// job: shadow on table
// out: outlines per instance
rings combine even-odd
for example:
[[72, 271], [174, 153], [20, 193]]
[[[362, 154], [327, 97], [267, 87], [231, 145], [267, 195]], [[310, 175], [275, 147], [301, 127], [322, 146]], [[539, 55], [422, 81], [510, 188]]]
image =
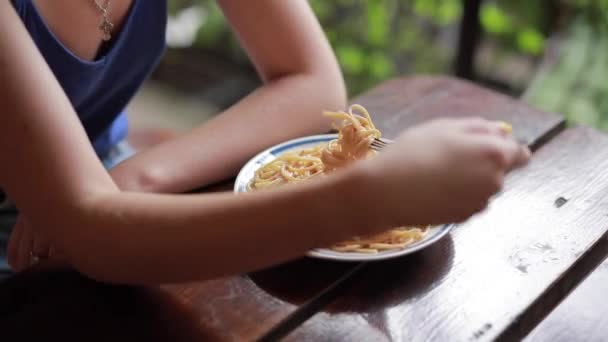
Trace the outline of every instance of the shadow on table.
[[[367, 263], [360, 271], [348, 279], [344, 291], [334, 303], [327, 307], [323, 311], [334, 313], [346, 311], [353, 312], [369, 312], [377, 308], [386, 308], [403, 302], [430, 290], [440, 282], [448, 272], [452, 265], [454, 254], [453, 239], [448, 235], [433, 245], [422, 251], [408, 256], [387, 260]], [[250, 277], [257, 286], [271, 295], [289, 303], [300, 306], [325, 289], [353, 268], [357, 267], [360, 263], [335, 262], [306, 258], [251, 274]]]
[[200, 326], [199, 315], [191, 310], [168, 293], [159, 288], [153, 288], [107, 285], [87, 279], [74, 272], [68, 271], [52, 272], [26, 272], [10, 278], [0, 283], [0, 340], [5, 341], [191, 341], [220, 340]]
[[303, 258], [292, 262], [253, 273], [249, 275], [252, 281], [260, 288], [269, 294], [282, 300], [298, 306], [302, 305], [341, 277], [360, 263], [354, 263], [338, 262], [308, 258]]
[[353, 278], [353, 286], [342, 296], [323, 311], [330, 313], [348, 312], [361, 313], [368, 313], [393, 307], [401, 304], [409, 300], [427, 293], [441, 283], [453, 265], [454, 255], [454, 247], [452, 237], [448, 235], [436, 243], [424, 250], [409, 256], [370, 264]]

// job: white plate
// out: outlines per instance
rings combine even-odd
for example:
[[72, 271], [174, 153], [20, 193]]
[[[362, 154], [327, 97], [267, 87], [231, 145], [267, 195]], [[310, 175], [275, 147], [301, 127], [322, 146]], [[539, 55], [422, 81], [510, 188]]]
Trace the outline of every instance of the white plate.
[[[389, 251], [384, 251], [373, 254], [345, 252], [337, 252], [329, 249], [321, 248], [308, 252], [309, 256], [318, 258], [342, 261], [373, 261], [393, 258], [413, 253], [425, 248], [436, 242], [451, 231], [454, 225], [448, 224], [430, 228], [425, 238], [402, 249]], [[329, 141], [336, 138], [337, 134], [325, 134], [305, 137], [288, 141], [270, 148], [262, 152], [250, 160], [240, 171], [236, 179], [234, 189], [235, 192], [247, 192], [247, 186], [254, 177], [256, 171], [262, 166], [272, 161], [282, 154], [286, 152], [312, 147], [321, 143]]]

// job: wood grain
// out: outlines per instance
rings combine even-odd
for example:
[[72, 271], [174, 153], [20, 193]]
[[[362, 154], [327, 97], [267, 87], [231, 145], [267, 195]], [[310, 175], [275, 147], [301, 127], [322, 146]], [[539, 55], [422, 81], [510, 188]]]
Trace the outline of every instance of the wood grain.
[[[559, 341], [576, 341], [597, 342], [606, 341], [608, 334], [608, 306], [606, 302], [608, 294], [608, 261], [605, 261], [556, 308], [539, 326], [535, 328], [525, 340], [526, 342]], [[608, 244], [608, 240], [604, 239], [601, 243]]]
[[289, 340], [342, 341], [429, 341], [461, 341], [520, 340], [566, 296], [569, 288], [558, 286], [563, 283], [577, 282], [597, 265], [586, 265], [586, 270], [575, 272], [584, 256], [597, 247], [608, 230], [608, 173], [608, 138], [591, 129], [577, 128], [563, 133], [539, 150], [528, 167], [511, 175], [508, 179], [504, 193], [495, 199], [487, 211], [460, 226], [452, 233], [453, 248], [446, 247], [446, 241], [416, 255], [391, 262], [373, 264], [352, 280], [353, 288], [293, 333]]
[[[244, 276], [238, 276], [197, 283], [159, 287], [124, 287], [96, 283], [70, 272], [24, 273], [0, 285], [0, 330], [3, 336], [25, 336], [29, 339], [76, 341], [167, 340], [177, 341], [200, 340], [226, 340], [230, 341], [253, 340], [272, 330], [294, 313], [314, 314], [315, 303], [310, 300], [350, 270], [355, 265], [308, 259], [303, 259]], [[443, 116], [480, 116], [512, 122], [519, 137], [532, 144], [546, 139], [562, 126], [563, 121], [555, 115], [534, 110], [514, 100], [488, 91], [465, 82], [443, 77], [416, 77], [390, 81], [351, 101], [367, 106], [379, 127], [390, 137], [415, 123]], [[354, 330], [376, 334], [384, 328], [371, 331], [369, 325], [360, 325], [363, 315], [371, 315], [380, 327], [396, 326], [400, 319], [412, 318], [410, 310], [404, 310], [404, 302], [427, 296], [429, 288], [452, 283], [458, 284], [459, 274], [452, 273], [456, 262], [461, 263], [466, 246], [456, 250], [448, 237], [423, 254], [375, 265], [356, 279], [363, 290], [378, 298], [365, 298], [332, 306], [334, 312], [346, 320], [327, 319], [327, 328], [336, 323], [347, 329], [350, 321], [358, 327]], [[378, 288], [366, 284], [365, 277], [392, 277], [390, 282]], [[383, 318], [389, 306], [396, 306], [397, 320], [387, 325]], [[431, 319], [428, 324], [437, 324], [441, 311], [423, 313]], [[224, 183], [212, 190], [218, 191], [230, 190]], [[345, 309], [355, 309], [352, 314], [343, 313]], [[381, 317], [365, 311], [371, 308]], [[314, 319], [306, 328], [320, 320]], [[406, 291], [400, 285], [409, 284]], [[479, 233], [473, 237], [479, 240]]]

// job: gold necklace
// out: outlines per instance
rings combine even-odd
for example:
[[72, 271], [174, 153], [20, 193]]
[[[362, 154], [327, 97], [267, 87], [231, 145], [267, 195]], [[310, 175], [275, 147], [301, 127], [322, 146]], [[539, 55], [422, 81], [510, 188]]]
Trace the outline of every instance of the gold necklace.
[[100, 25], [98, 27], [103, 34], [102, 38], [105, 42], [111, 40], [111, 34], [114, 24], [110, 20], [109, 14], [110, 14], [109, 10], [110, 0], [105, 0], [101, 2], [94, 0], [94, 2], [100, 12], [101, 12], [102, 18]]

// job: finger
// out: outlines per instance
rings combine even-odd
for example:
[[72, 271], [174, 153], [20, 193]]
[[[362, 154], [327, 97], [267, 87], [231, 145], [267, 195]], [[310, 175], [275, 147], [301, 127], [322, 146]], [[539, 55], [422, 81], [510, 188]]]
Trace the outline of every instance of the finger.
[[8, 264], [14, 269], [16, 268], [19, 250], [20, 242], [22, 235], [23, 231], [23, 227], [22, 221], [19, 216], [15, 225], [12, 230], [9, 241], [8, 248]]
[[501, 165], [505, 170], [507, 172], [512, 170], [523, 166], [527, 164], [531, 156], [531, 153], [528, 147], [519, 143], [511, 138], [506, 139], [497, 139], [494, 143], [501, 149], [503, 154], [502, 159], [505, 161]]
[[473, 118], [466, 121], [463, 127], [465, 131], [469, 133], [483, 134], [496, 135], [494, 136], [506, 137], [510, 135], [512, 131], [511, 125], [503, 121], [491, 121], [480, 118]]
[[506, 138], [490, 135], [469, 136], [469, 141], [474, 145], [477, 150], [484, 154], [487, 159], [493, 162], [494, 166], [505, 172], [525, 163], [529, 157], [525, 152], [521, 145], [511, 138]]
[[520, 143], [518, 152], [517, 153], [515, 157], [514, 162], [510, 170], [513, 169], [521, 167], [527, 165], [530, 159], [532, 154], [531, 151], [527, 145], [521, 145]]

